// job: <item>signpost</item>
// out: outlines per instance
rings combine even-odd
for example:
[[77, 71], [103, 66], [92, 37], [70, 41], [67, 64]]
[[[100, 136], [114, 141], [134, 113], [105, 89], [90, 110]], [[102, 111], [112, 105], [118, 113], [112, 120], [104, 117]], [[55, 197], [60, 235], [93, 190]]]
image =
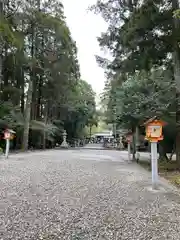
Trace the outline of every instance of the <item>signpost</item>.
[[7, 129], [4, 133], [4, 138], [6, 141], [6, 147], [5, 154], [5, 158], [8, 158], [10, 147], [10, 142], [11, 134]]
[[163, 140], [162, 129], [163, 127], [166, 123], [155, 118], [153, 119], [151, 119], [144, 124], [146, 127], [146, 139], [150, 141], [151, 145], [151, 159], [152, 183], [152, 187], [153, 189], [157, 189], [158, 187], [158, 162], [157, 145], [158, 141]]
[[14, 137], [15, 131], [14, 131], [10, 129], [6, 129], [4, 132], [4, 138], [6, 141], [5, 157], [6, 158], [8, 158], [9, 154], [10, 146], [10, 139], [11, 141]]

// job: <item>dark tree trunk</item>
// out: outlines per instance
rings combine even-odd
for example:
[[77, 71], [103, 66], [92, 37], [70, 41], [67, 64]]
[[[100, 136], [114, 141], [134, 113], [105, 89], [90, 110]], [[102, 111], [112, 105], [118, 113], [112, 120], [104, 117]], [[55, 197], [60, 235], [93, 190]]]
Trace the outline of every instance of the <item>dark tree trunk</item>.
[[[22, 150], [26, 151], [27, 150], [28, 150], [29, 135], [29, 131], [31, 116], [31, 111], [32, 97], [33, 85], [33, 81], [35, 77], [35, 70], [33, 64], [30, 70], [30, 75], [29, 84], [28, 88], [27, 93], [26, 105], [24, 115], [24, 128], [23, 137]], [[33, 59], [35, 55], [34, 41], [35, 33], [34, 27], [34, 23], [32, 23], [32, 35], [31, 39], [32, 43], [31, 48], [31, 58]]]
[[[9, 75], [8, 66], [8, 52], [7, 54], [8, 48], [7, 43], [5, 43], [4, 46], [4, 56], [3, 67], [2, 65], [3, 69], [2, 71], [3, 75], [3, 79], [2, 77], [3, 85], [3, 90], [6, 90], [8, 86]], [[8, 101], [9, 99], [9, 94], [5, 91], [3, 91], [3, 99], [4, 101]], [[3, 56], [2, 57], [3, 59]]]
[[[3, 44], [4, 46], [3, 41], [0, 41], [0, 85], [1, 89], [0, 90], [2, 89], [2, 80], [3, 82], [2, 75], [2, 70], [3, 66], [2, 68], [3, 60], [3, 55], [2, 57], [3, 49]], [[2, 19], [4, 14], [3, 7], [3, 0], [0, 0], [0, 22], [1, 20]]]
[[[174, 72], [174, 76], [176, 87], [176, 128], [177, 132], [176, 141], [176, 160], [178, 163], [180, 169], [180, 56], [179, 39], [180, 25], [180, 21], [178, 18], [174, 18], [173, 37], [173, 54]], [[173, 11], [175, 11], [179, 9], [179, 1], [177, 0], [172, 0], [172, 5]]]
[[41, 74], [39, 81], [38, 87], [37, 100], [36, 115], [36, 119], [39, 119], [40, 121], [41, 115], [41, 96], [42, 82], [42, 76]]
[[164, 160], [168, 161], [168, 159], [165, 147], [164, 148], [163, 144], [159, 143], [158, 146], [159, 158], [160, 160]]
[[90, 125], [90, 139], [92, 135], [92, 125]]
[[24, 104], [25, 95], [24, 90], [25, 92], [24, 85], [24, 73], [22, 68], [21, 70], [21, 77], [22, 81], [21, 86], [21, 92], [22, 90], [21, 95], [20, 104], [21, 108], [21, 112], [24, 113], [25, 102]]

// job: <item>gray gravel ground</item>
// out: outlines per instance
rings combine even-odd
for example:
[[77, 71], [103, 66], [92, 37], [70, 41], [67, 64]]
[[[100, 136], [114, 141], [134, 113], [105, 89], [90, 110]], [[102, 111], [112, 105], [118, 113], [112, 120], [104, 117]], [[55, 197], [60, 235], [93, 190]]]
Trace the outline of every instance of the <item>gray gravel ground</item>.
[[3, 240], [55, 240], [59, 239], [72, 240], [114, 240], [119, 239], [126, 240], [157, 240], [172, 239], [176, 240], [180, 239], [180, 196], [170, 187], [162, 182], [160, 191], [152, 191], [150, 187], [150, 174], [135, 164], [129, 164], [121, 158], [120, 152], [110, 151], [87, 150], [65, 151], [55, 150], [36, 153], [14, 155], [9, 160], [0, 160], [0, 186], [1, 190], [0, 201], [0, 239]]

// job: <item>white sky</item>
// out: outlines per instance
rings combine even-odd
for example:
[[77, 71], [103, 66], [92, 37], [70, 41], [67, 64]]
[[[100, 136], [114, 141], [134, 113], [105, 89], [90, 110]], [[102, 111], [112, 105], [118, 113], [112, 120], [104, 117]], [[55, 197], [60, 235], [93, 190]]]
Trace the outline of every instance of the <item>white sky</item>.
[[67, 19], [67, 23], [71, 31], [73, 38], [76, 42], [78, 50], [78, 58], [80, 65], [81, 76], [83, 80], [85, 80], [92, 85], [93, 89], [97, 94], [97, 98], [102, 91], [104, 87], [105, 78], [103, 69], [99, 67], [96, 62], [95, 55], [104, 55], [100, 51], [99, 45], [98, 44], [97, 37], [100, 36], [101, 32], [105, 31], [107, 27], [103, 19], [99, 16], [95, 15], [91, 12], [87, 11], [88, 7], [96, 2], [96, 0], [61, 0], [64, 6], [65, 15]]

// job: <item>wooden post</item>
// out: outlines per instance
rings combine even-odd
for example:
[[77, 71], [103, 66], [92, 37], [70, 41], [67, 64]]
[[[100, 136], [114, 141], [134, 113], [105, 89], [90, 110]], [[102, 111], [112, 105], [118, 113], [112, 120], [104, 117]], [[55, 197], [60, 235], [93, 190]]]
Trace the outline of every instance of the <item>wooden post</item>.
[[131, 159], [131, 144], [129, 140], [128, 142], [128, 160], [130, 163]]
[[5, 157], [7, 159], [9, 155], [10, 145], [10, 139], [6, 139], [6, 144]]
[[152, 179], [152, 188], [155, 190], [159, 189], [158, 188], [158, 162], [157, 147], [157, 142], [153, 142], [152, 140], [151, 145], [151, 163]]

